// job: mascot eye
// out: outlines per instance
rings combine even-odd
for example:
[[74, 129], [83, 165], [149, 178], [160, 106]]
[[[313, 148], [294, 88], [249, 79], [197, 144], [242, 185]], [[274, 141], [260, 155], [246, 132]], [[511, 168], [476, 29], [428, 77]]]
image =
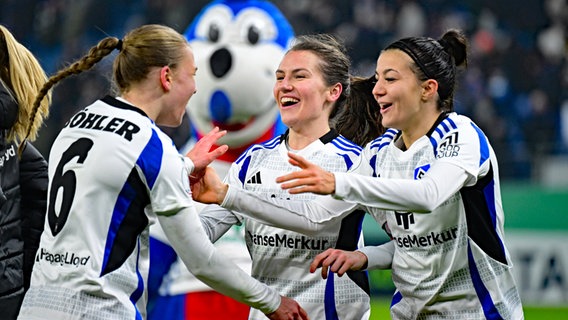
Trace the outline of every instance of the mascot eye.
[[253, 45], [258, 43], [260, 38], [260, 32], [258, 28], [254, 26], [250, 26], [248, 30], [247, 38], [250, 43], [253, 44]]
[[216, 42], [219, 40], [220, 36], [220, 29], [218, 25], [214, 24], [212, 24], [209, 28], [208, 33], [208, 37], [211, 42]]

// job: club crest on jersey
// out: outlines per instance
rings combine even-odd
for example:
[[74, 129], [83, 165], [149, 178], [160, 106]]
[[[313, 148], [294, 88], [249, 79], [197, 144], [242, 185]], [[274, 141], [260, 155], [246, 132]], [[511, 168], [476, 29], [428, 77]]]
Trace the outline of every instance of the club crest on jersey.
[[414, 172], [414, 180], [418, 180], [422, 178], [425, 173], [430, 169], [430, 164], [426, 164], [415, 169]]
[[460, 147], [458, 144], [459, 132], [454, 132], [444, 138], [442, 142], [438, 147], [436, 157], [438, 158], [442, 158], [455, 157], [459, 155]]

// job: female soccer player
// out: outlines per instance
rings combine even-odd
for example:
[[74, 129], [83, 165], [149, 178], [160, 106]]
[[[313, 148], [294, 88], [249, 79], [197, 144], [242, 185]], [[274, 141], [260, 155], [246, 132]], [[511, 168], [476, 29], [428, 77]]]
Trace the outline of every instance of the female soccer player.
[[[230, 168], [226, 181], [232, 186], [274, 198], [312, 201], [317, 195], [309, 194], [291, 196], [274, 182], [275, 178], [293, 169], [289, 163], [287, 153], [292, 152], [303, 156], [331, 171], [347, 172], [352, 166], [363, 149], [330, 128], [330, 119], [347, 106], [351, 111], [360, 106], [350, 105], [350, 62], [343, 45], [329, 34], [300, 36], [285, 55], [275, 73], [276, 77], [273, 93], [278, 104], [283, 122], [289, 129], [286, 133], [262, 144], [251, 146]], [[252, 259], [252, 276], [278, 290], [280, 294], [293, 298], [304, 307], [311, 319], [368, 319], [370, 312], [369, 282], [366, 274], [359, 271], [349, 272], [348, 277], [324, 279], [307, 271], [314, 256], [329, 248], [356, 249], [362, 246], [361, 224], [365, 213], [361, 211], [342, 219], [330, 221], [315, 234], [308, 236], [273, 226], [268, 226], [251, 219], [245, 219], [245, 237]], [[216, 240], [234, 224], [241, 224], [242, 216], [237, 212], [232, 212], [216, 206], [209, 206], [199, 214], [212, 241]], [[352, 136], [363, 139], [378, 126], [362, 125], [362, 132], [349, 132]], [[252, 309], [248, 319], [260, 319], [263, 315]], [[368, 79], [356, 78], [356, 87], [368, 85]], [[357, 121], [363, 125], [369, 116], [358, 116]], [[357, 96], [357, 103], [366, 108], [363, 98]], [[372, 99], [370, 90], [364, 93]]]
[[307, 203], [275, 200], [244, 192], [230, 186], [223, 185], [209, 172], [203, 182], [203, 192], [195, 195], [197, 199], [222, 203], [223, 207], [244, 212], [266, 223], [286, 224], [298, 231], [313, 231], [322, 223], [343, 216], [360, 205], [367, 208], [390, 232], [392, 241], [383, 246], [366, 247], [356, 252], [330, 249], [315, 257], [310, 269], [313, 273], [320, 266], [324, 278], [329, 276], [328, 270], [340, 275], [349, 270], [392, 266], [392, 276], [396, 287], [391, 306], [392, 319], [523, 319], [523, 310], [511, 269], [511, 260], [504, 244], [504, 215], [501, 200], [497, 160], [486, 136], [470, 119], [452, 112], [457, 67], [465, 65], [467, 60], [467, 42], [461, 31], [449, 30], [438, 40], [425, 37], [415, 37], [398, 40], [385, 48], [378, 58], [375, 74], [377, 82], [372, 92], [380, 106], [383, 126], [390, 128], [383, 136], [368, 144], [364, 151], [361, 164], [355, 171], [364, 174], [329, 172], [293, 153], [289, 153], [290, 162], [303, 169], [278, 178], [277, 182], [292, 195], [310, 192], [332, 196], [343, 201], [326, 197]]
[[181, 123], [189, 98], [196, 92], [194, 55], [185, 38], [171, 28], [158, 25], [146, 25], [130, 31], [122, 40], [112, 37], [101, 40], [86, 56], [50, 77], [35, 101], [37, 107], [51, 87], [66, 77], [89, 69], [115, 49], [120, 50], [113, 64], [113, 74], [119, 93], [117, 98], [108, 96], [96, 101], [71, 117], [52, 146], [49, 161], [49, 189], [47, 217], [32, 275], [31, 286], [24, 299], [19, 319], [145, 319], [148, 263], [149, 224], [158, 220], [172, 244], [190, 271], [214, 289], [259, 309], [273, 319], [307, 319], [305, 313], [294, 300], [282, 297], [274, 290], [250, 277], [231, 262], [218, 254], [203, 231], [191, 198], [188, 175], [203, 168], [226, 150], [226, 145], [209, 152], [210, 147], [225, 133], [214, 130], [200, 141], [186, 157], [180, 156], [169, 138], [156, 125], [177, 126]]

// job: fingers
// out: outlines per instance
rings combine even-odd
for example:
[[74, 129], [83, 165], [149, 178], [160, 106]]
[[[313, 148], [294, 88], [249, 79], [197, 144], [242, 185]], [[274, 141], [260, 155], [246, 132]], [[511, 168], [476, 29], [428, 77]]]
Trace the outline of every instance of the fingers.
[[214, 159], [210, 160], [212, 161], [216, 159], [228, 151], [229, 148], [228, 145], [223, 145], [216, 148], [208, 154]]
[[304, 309], [300, 307], [300, 320], [309, 320], [309, 317], [307, 313]]
[[289, 160], [289, 161], [292, 165], [302, 168], [300, 169], [304, 169], [314, 164], [311, 163], [303, 157], [297, 154], [290, 152], [288, 152]]

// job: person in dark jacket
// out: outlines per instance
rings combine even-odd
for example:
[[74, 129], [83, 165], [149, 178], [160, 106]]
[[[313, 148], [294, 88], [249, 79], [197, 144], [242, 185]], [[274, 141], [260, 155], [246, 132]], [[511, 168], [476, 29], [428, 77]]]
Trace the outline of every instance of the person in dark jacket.
[[[25, 138], [27, 129], [30, 124], [29, 117], [35, 96], [47, 78], [36, 58], [22, 45], [16, 41], [10, 32], [0, 24], [0, 307], [2, 319], [16, 319], [25, 293], [28, 288], [35, 256], [44, 224], [46, 210], [48, 177], [47, 172], [47, 163], [39, 151], [29, 142], [22, 145], [21, 154], [18, 153], [18, 146]], [[50, 99], [46, 99], [33, 123], [29, 140], [34, 140], [47, 114]]]

